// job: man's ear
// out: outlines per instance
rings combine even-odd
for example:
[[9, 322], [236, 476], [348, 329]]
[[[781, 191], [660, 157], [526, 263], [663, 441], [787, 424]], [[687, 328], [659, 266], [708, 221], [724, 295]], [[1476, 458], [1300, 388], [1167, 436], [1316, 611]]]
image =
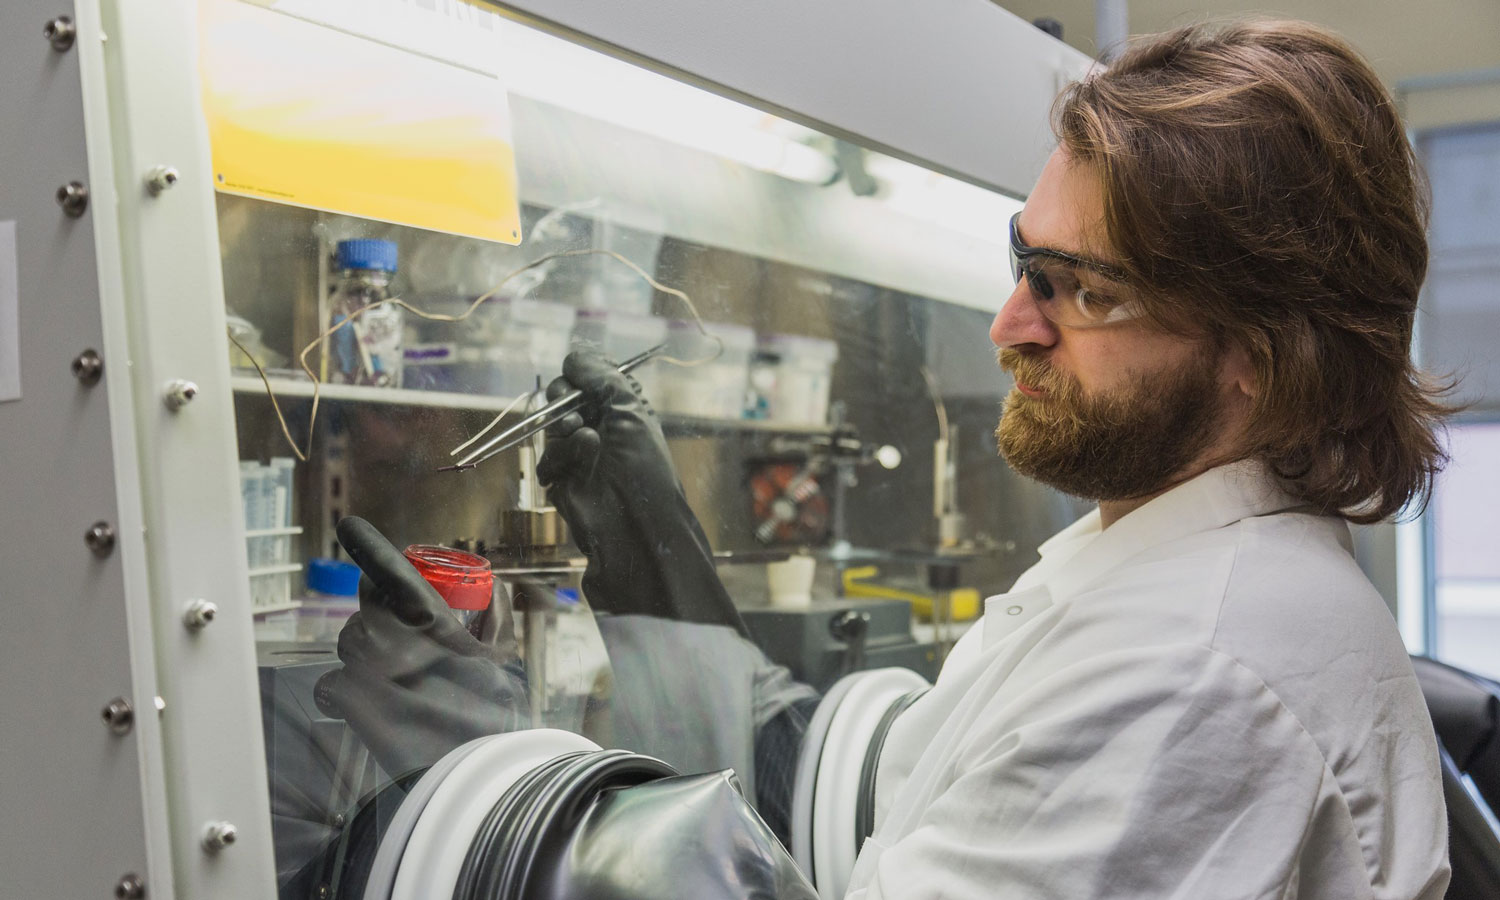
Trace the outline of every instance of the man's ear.
[[1256, 399], [1260, 390], [1256, 369], [1247, 350], [1238, 343], [1230, 343], [1223, 352], [1220, 363], [1219, 378], [1220, 384], [1231, 389], [1234, 393], [1249, 400]]

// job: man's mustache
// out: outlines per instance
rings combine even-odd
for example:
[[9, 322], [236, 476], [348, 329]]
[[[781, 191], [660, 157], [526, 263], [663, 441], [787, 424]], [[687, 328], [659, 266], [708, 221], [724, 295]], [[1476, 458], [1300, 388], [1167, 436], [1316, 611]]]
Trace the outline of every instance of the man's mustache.
[[1011, 348], [1003, 348], [997, 351], [998, 363], [1003, 370], [1012, 375], [1015, 380], [1028, 386], [1050, 392], [1066, 388], [1069, 384], [1068, 379], [1044, 361]]

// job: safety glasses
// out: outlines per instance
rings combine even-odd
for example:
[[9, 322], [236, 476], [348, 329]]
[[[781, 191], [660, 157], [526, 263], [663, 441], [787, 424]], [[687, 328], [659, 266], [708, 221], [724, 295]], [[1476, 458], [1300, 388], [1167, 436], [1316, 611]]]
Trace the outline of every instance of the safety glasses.
[[1017, 212], [1010, 221], [1009, 234], [1011, 265], [1016, 282], [1027, 281], [1038, 309], [1052, 324], [1072, 328], [1087, 328], [1115, 324], [1139, 318], [1143, 313], [1136, 303], [1119, 300], [1109, 292], [1085, 288], [1078, 277], [1079, 269], [1088, 270], [1109, 281], [1120, 283], [1125, 280], [1124, 274], [1112, 266], [1056, 250], [1025, 245], [1019, 238]]

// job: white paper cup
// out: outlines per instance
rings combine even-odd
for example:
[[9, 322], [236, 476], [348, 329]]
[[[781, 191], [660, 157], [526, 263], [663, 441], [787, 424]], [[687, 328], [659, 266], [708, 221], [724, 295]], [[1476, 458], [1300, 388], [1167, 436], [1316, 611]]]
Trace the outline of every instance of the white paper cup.
[[784, 561], [767, 564], [767, 577], [771, 606], [779, 608], [807, 608], [811, 602], [811, 591], [817, 562], [812, 556], [796, 555]]

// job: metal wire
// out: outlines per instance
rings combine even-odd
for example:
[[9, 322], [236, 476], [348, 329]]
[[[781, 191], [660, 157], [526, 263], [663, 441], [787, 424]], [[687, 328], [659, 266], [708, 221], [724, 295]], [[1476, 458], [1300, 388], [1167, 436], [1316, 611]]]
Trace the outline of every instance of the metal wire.
[[[687, 293], [660, 283], [635, 263], [615, 251], [589, 248], [558, 251], [545, 255], [514, 270], [477, 298], [461, 314], [453, 315], [427, 312], [399, 298], [390, 298], [370, 304], [354, 311], [320, 334], [298, 354], [299, 365], [314, 387], [305, 448], [299, 446], [293, 438], [271, 382], [258, 360], [230, 333], [229, 340], [249, 358], [266, 389], [286, 442], [300, 461], [309, 460], [321, 398], [321, 381], [308, 364], [308, 355], [340, 330], [371, 310], [386, 305], [394, 305], [424, 320], [453, 323], [465, 321], [484, 303], [494, 297], [504, 285], [523, 273], [555, 259], [591, 255], [603, 255], [622, 263], [657, 291], [679, 299], [686, 308], [699, 332], [717, 344], [716, 352], [701, 359], [685, 360], [663, 354], [655, 357], [669, 364], [685, 367], [701, 365], [717, 359], [725, 351], [722, 339], [708, 332], [696, 306]], [[471, 443], [489, 430], [513, 408], [514, 403], [467, 443]]]

